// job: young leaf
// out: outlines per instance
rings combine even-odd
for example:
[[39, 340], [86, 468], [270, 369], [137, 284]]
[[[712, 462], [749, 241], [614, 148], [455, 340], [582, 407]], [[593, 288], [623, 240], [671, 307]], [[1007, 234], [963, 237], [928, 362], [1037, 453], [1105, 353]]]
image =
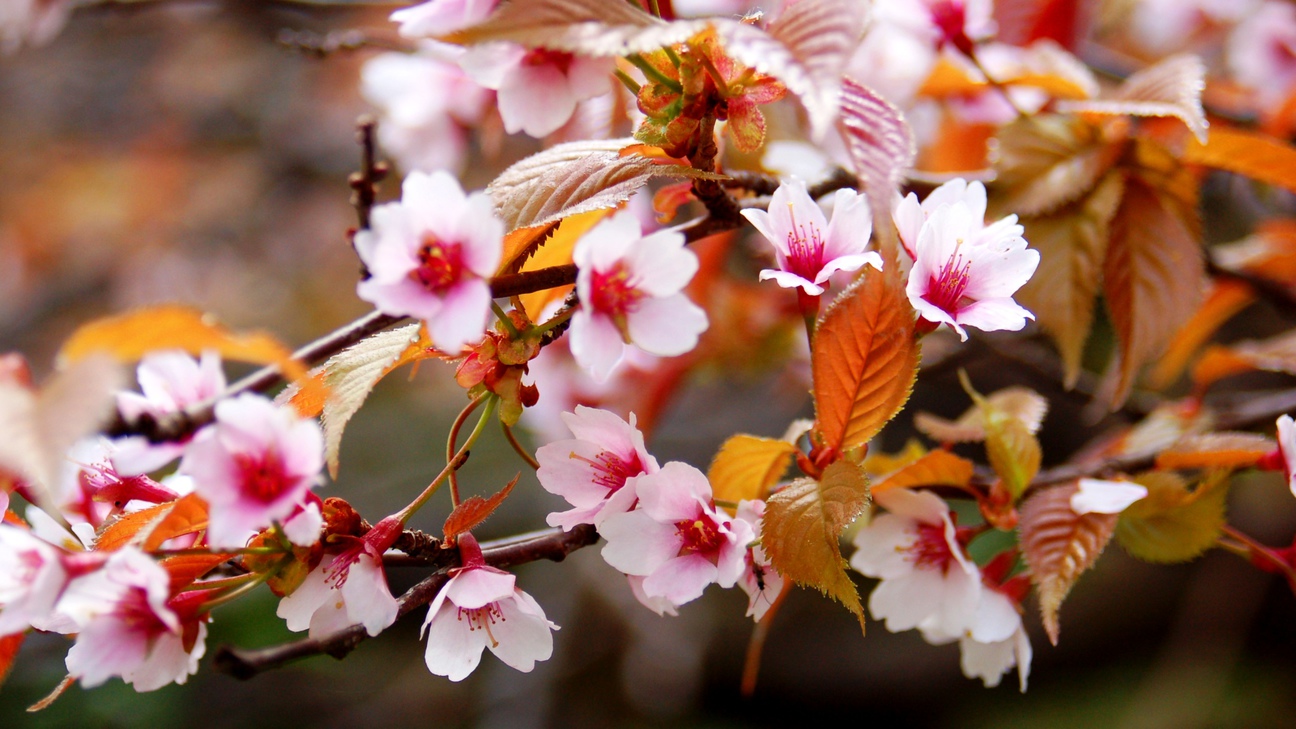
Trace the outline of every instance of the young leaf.
[[1207, 478], [1190, 492], [1182, 479], [1173, 473], [1149, 472], [1136, 477], [1134, 481], [1148, 488], [1148, 496], [1136, 502], [1121, 513], [1117, 524], [1116, 535], [1123, 548], [1137, 558], [1156, 563], [1184, 562], [1195, 558], [1214, 545], [1224, 525], [1228, 482], [1224, 472]]
[[840, 554], [839, 537], [844, 528], [867, 508], [870, 500], [867, 479], [858, 466], [844, 459], [835, 462], [826, 468], [820, 481], [806, 478], [797, 480], [768, 498], [761, 536], [762, 545], [778, 573], [804, 586], [811, 586], [839, 601], [857, 617], [863, 630], [864, 616], [856, 588], [844, 569], [846, 565]]
[[1135, 375], [1143, 364], [1161, 352], [1172, 336], [1196, 309], [1203, 292], [1203, 262], [1195, 201], [1183, 199], [1166, 184], [1159, 189], [1150, 185], [1140, 176], [1131, 175], [1126, 183], [1125, 193], [1112, 223], [1108, 251], [1103, 270], [1106, 302], [1117, 336], [1120, 353], [1120, 379], [1112, 402], [1123, 402], [1133, 384]]
[[987, 414], [994, 411], [1021, 421], [1030, 434], [1037, 433], [1048, 410], [1048, 401], [1038, 393], [1026, 387], [1014, 386], [999, 390], [985, 397], [983, 402], [977, 402], [956, 420], [952, 421], [924, 412], [915, 413], [915, 428], [933, 440], [943, 443], [957, 443], [982, 441], [986, 439], [986, 422]]
[[865, 444], [900, 410], [908, 399], [917, 375], [919, 348], [913, 334], [913, 310], [898, 278], [869, 267], [858, 280], [835, 300], [820, 320], [813, 339], [811, 356], [817, 426], [827, 445], [842, 451]]
[[1163, 470], [1177, 469], [1240, 468], [1253, 466], [1277, 448], [1277, 442], [1267, 437], [1253, 433], [1237, 432], [1216, 432], [1183, 436], [1175, 445], [1159, 454], [1156, 461], [1157, 468]]
[[1148, 375], [1148, 384], [1156, 390], [1166, 390], [1180, 377], [1190, 361], [1225, 323], [1256, 300], [1256, 294], [1250, 284], [1238, 279], [1212, 279], [1206, 299], [1193, 315], [1176, 333], [1167, 348], [1165, 353]]
[[635, 4], [614, 0], [527, 0], [503, 4], [482, 23], [445, 35], [442, 40], [463, 45], [507, 40], [529, 47], [572, 52], [587, 57], [621, 56], [647, 52], [685, 41], [706, 27], [706, 21], [677, 21], [668, 23], [645, 12]]
[[717, 19], [712, 23], [724, 41], [728, 55], [762, 73], [776, 78], [801, 100], [808, 114], [814, 139], [821, 139], [837, 116], [841, 92], [842, 74], [863, 34], [871, 3], [864, 0], [803, 0], [788, 4], [778, 18], [773, 21], [766, 32], [746, 23]]
[[293, 352], [271, 335], [263, 332], [236, 333], [214, 321], [211, 316], [190, 307], [175, 305], [158, 305], [96, 320], [81, 326], [65, 341], [58, 355], [58, 361], [64, 364], [78, 361], [95, 352], [101, 352], [125, 362], [138, 360], [150, 352], [168, 349], [180, 349], [196, 357], [205, 351], [216, 351], [225, 359], [261, 364], [277, 364], [289, 379], [296, 379], [305, 373], [305, 367], [291, 357]]
[[636, 143], [632, 139], [573, 141], [557, 145], [517, 162], [498, 176], [486, 189], [509, 231], [548, 224], [582, 212], [616, 207], [654, 178], [724, 179], [722, 175], [674, 164], [661, 164], [643, 156], [620, 153], [623, 147]]
[[236, 554], [216, 554], [202, 554], [180, 555], [165, 558], [159, 562], [166, 570], [170, 578], [170, 588], [173, 593], [177, 592], [204, 576], [217, 566], [237, 556]]
[[939, 486], [964, 487], [969, 484], [974, 472], [974, 466], [972, 462], [944, 450], [935, 450], [924, 455], [915, 461], [903, 467], [872, 487], [873, 493], [896, 488], [910, 488], [920, 486]]
[[1201, 94], [1205, 87], [1206, 68], [1201, 59], [1194, 55], [1183, 54], [1167, 58], [1130, 76], [1109, 100], [1058, 101], [1058, 111], [1077, 113], [1090, 113], [1129, 116], [1174, 117], [1182, 120], [1199, 142], [1206, 144], [1208, 123], [1201, 103]]
[[1042, 458], [1042, 452], [1038, 441], [1023, 421], [1004, 413], [989, 409], [985, 419], [987, 456], [991, 466], [1015, 500], [1021, 496], [1039, 471]]
[[516, 475], [504, 488], [487, 499], [474, 495], [461, 502], [449, 515], [443, 525], [444, 540], [448, 542], [458, 535], [470, 531], [488, 518], [499, 506], [509, 494], [520, 478]]
[[114, 551], [137, 540], [142, 540], [141, 532], [147, 533], [147, 529], [161, 521], [174, 508], [176, 501], [159, 504], [136, 511], [122, 514], [104, 524], [95, 539], [94, 550], [103, 552]]
[[206, 529], [208, 522], [208, 505], [201, 497], [194, 493], [190, 493], [171, 503], [171, 507], [161, 517], [140, 529], [137, 535], [137, 540], [145, 551], [156, 550], [169, 539], [198, 532]]
[[846, 145], [853, 171], [859, 179], [872, 205], [879, 208], [889, 205], [906, 173], [913, 165], [916, 155], [916, 147], [913, 132], [899, 109], [867, 87], [845, 76], [843, 80], [840, 115], [838, 129]]
[[1114, 164], [1122, 151], [1122, 145], [1104, 139], [1101, 128], [1072, 116], [1047, 114], [1022, 118], [1003, 128], [997, 139], [995, 166], [998, 173], [995, 188], [1004, 191], [994, 208], [1002, 214], [1015, 213], [1022, 216], [1036, 216], [1052, 213], [1060, 207], [1085, 197]]
[[791, 462], [797, 446], [787, 441], [740, 434], [728, 438], [712, 461], [707, 474], [708, 479], [711, 483], [715, 499], [734, 502], [762, 498], [768, 494], [769, 490], [783, 476]]
[[1093, 513], [1079, 515], [1074, 512], [1069, 501], [1079, 488], [1074, 483], [1039, 491], [1021, 503], [1018, 527], [1021, 547], [1031, 573], [1031, 578], [1038, 591], [1042, 619], [1051, 642], [1057, 644], [1059, 631], [1058, 612], [1063, 601], [1080, 575], [1095, 562], [1111, 538], [1118, 515]]
[[1198, 139], [1191, 140], [1183, 153], [1182, 159], [1186, 163], [1203, 165], [1240, 174], [1264, 183], [1282, 187], [1290, 191], [1296, 191], [1296, 148], [1278, 139], [1263, 134], [1237, 129], [1216, 127], [1205, 142]]

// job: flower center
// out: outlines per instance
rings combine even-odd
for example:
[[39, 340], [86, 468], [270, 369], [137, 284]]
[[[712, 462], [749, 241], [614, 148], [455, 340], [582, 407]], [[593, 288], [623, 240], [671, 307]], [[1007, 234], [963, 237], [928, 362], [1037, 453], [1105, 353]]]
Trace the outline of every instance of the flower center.
[[788, 203], [792, 229], [787, 233], [786, 244], [788, 251], [787, 267], [789, 271], [808, 281], [814, 282], [824, 265], [824, 243], [820, 230], [812, 223], [808, 226], [796, 224], [793, 205]]
[[628, 479], [643, 474], [645, 470], [636, 451], [631, 454], [629, 460], [623, 459], [620, 455], [610, 451], [602, 451], [592, 459], [580, 456], [573, 452], [568, 455], [571, 458], [583, 461], [591, 465], [594, 472], [593, 483], [606, 488], [609, 496], [624, 487]]
[[263, 454], [247, 455], [238, 455], [234, 458], [240, 471], [242, 490], [245, 495], [263, 503], [270, 503], [276, 500], [289, 486], [290, 479], [275, 451], [268, 451]]
[[493, 634], [491, 627], [497, 622], [504, 622], [506, 619], [500, 607], [498, 602], [492, 602], [480, 608], [472, 609], [458, 608], [457, 617], [459, 621], [467, 621], [470, 632], [481, 630], [485, 630], [493, 648], [500, 644]]
[[562, 74], [566, 75], [574, 59], [574, 54], [542, 48], [531, 49], [523, 58], [522, 65], [529, 66], [537, 66], [550, 65], [556, 67]]
[[675, 527], [683, 542], [678, 555], [684, 555], [696, 553], [714, 557], [725, 540], [725, 536], [720, 532], [720, 527], [712, 517], [702, 513], [698, 518], [691, 520], [683, 520], [675, 523]]
[[591, 278], [591, 305], [594, 310], [618, 321], [636, 308], [638, 301], [647, 295], [630, 283], [630, 274], [623, 262], [617, 262], [609, 271], [594, 271]]
[[916, 567], [925, 569], [938, 570], [943, 574], [947, 574], [950, 564], [956, 560], [945, 537], [944, 524], [932, 525], [917, 523], [916, 528], [918, 537], [913, 544], [904, 549], [909, 555]]
[[929, 278], [927, 292], [922, 296], [928, 302], [952, 315], [956, 314], [964, 305], [964, 294], [970, 282], [971, 260], [964, 261], [961, 253], [956, 252], [945, 264], [936, 276]]
[[170, 631], [170, 629], [154, 611], [149, 602], [147, 592], [144, 587], [130, 587], [123, 595], [116, 607], [114, 613], [131, 633], [141, 634], [151, 639], [156, 636]]
[[429, 234], [424, 239], [418, 254], [419, 265], [409, 273], [410, 277], [430, 292], [440, 294], [460, 280], [464, 266], [462, 258], [461, 245], [445, 242]]

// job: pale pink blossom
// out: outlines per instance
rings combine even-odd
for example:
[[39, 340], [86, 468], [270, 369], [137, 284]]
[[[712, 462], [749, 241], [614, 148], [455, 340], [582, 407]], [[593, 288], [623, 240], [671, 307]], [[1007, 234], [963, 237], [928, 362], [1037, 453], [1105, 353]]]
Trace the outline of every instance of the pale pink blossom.
[[615, 68], [615, 59], [580, 57], [568, 52], [537, 48], [530, 49], [514, 43], [498, 42], [472, 46], [459, 60], [460, 65], [471, 78], [486, 88], [496, 90], [500, 115], [507, 133], [522, 132], [532, 137], [541, 138], [558, 130], [572, 117], [578, 102], [605, 94], [611, 90], [611, 75]]
[[659, 231], [643, 238], [638, 220], [629, 212], [621, 212], [595, 226], [579, 240], [572, 255], [579, 271], [576, 285], [581, 304], [572, 317], [570, 349], [576, 359], [597, 381], [605, 381], [622, 359], [630, 343], [655, 356], [676, 356], [692, 350], [707, 325], [707, 315], [681, 291], [698, 269], [698, 257], [685, 247], [684, 236], [674, 231]]
[[1013, 300], [1012, 295], [1031, 278], [1039, 263], [1039, 253], [1027, 247], [1015, 215], [1010, 215], [988, 226], [984, 224], [985, 192], [982, 183], [957, 180], [940, 186], [921, 207], [912, 193], [897, 206], [895, 216], [902, 241], [908, 246], [912, 244], [914, 261], [906, 288], [909, 300], [922, 318], [934, 325], [949, 324], [963, 340], [967, 339], [965, 325], [987, 331], [1002, 330], [1019, 331], [1034, 315]]
[[1260, 4], [1260, 0], [1137, 0], [1131, 9], [1129, 38], [1143, 48], [1158, 56], [1167, 55], [1201, 40], [1200, 30], [1212, 24], [1232, 24], [1255, 13]]
[[397, 10], [391, 14], [389, 19], [400, 24], [400, 34], [405, 37], [414, 38], [435, 36], [452, 32], [480, 22], [490, 15], [500, 0], [430, 0], [421, 4]]
[[317, 543], [320, 539], [324, 522], [318, 498], [308, 493], [309, 500], [305, 505], [300, 507], [283, 522], [282, 526], [284, 534], [292, 544], [301, 547], [310, 547]]
[[857, 550], [850, 560], [851, 566], [862, 574], [882, 580], [870, 596], [869, 608], [875, 619], [885, 620], [887, 629], [895, 633], [924, 625], [936, 635], [961, 636], [974, 619], [981, 597], [981, 579], [978, 569], [966, 556], [945, 502], [930, 492], [915, 492], [905, 489], [892, 489], [875, 494], [875, 500], [888, 510], [859, 531], [854, 540]]
[[602, 551], [603, 558], [613, 567], [627, 574], [646, 577], [641, 587], [648, 598], [664, 597], [677, 606], [700, 597], [706, 586], [714, 582], [725, 588], [733, 587], [745, 571], [747, 548], [754, 537], [752, 526], [745, 521], [732, 519], [714, 506], [710, 484], [702, 473], [692, 466], [679, 462], [670, 462], [657, 472], [639, 476], [634, 482], [640, 508], [608, 517], [602, 524], [599, 533], [608, 541]]
[[1264, 3], [1252, 14], [1234, 28], [1227, 42], [1227, 57], [1230, 70], [1238, 82], [1256, 92], [1262, 106], [1267, 109], [1282, 104], [1296, 91], [1296, 7], [1290, 3], [1271, 0]]
[[464, 345], [482, 336], [487, 326], [492, 300], [488, 278], [494, 274], [502, 255], [504, 224], [495, 214], [492, 203], [484, 193], [465, 195], [457, 180], [442, 170], [430, 175], [415, 171], [404, 179], [401, 201], [373, 208], [371, 229], [356, 233], [355, 247], [371, 276], [357, 285], [357, 294], [387, 314], [412, 316], [424, 320], [433, 343], [444, 352], [457, 355]]
[[998, 686], [1004, 674], [1014, 666], [1018, 668], [1020, 692], [1026, 691], [1032, 656], [1032, 649], [1016, 603], [1008, 596], [990, 586], [985, 586], [972, 625], [960, 635], [942, 634], [938, 631], [920, 628], [925, 640], [937, 646], [957, 639], [960, 647], [960, 667], [967, 678], [980, 678], [988, 689]]
[[[79, 627], [78, 638], [66, 657], [68, 673], [88, 688], [100, 685], [113, 676], [118, 676], [141, 692], [154, 690], [173, 682], [183, 684], [197, 669], [199, 660], [205, 652], [206, 627], [197, 615], [181, 615], [170, 600], [170, 579], [165, 569], [135, 547], [127, 546], [113, 553], [102, 569], [78, 578], [70, 584], [58, 608], [71, 617]], [[193, 598], [184, 601], [191, 609], [183, 611], [192, 614]]]
[[0, 636], [21, 632], [32, 626], [40, 626], [53, 614], [54, 608], [69, 578], [63, 563], [64, 551], [27, 530], [6, 522], [0, 522]]
[[829, 278], [836, 272], [854, 272], [868, 264], [880, 270], [884, 262], [876, 251], [866, 251], [870, 238], [872, 226], [871, 212], [865, 197], [851, 190], [838, 190], [834, 199], [831, 221], [827, 220], [818, 205], [808, 194], [805, 182], [799, 179], [791, 179], [780, 184], [771, 199], [768, 212], [756, 209], [742, 210], [743, 216], [774, 246], [777, 268], [760, 271], [760, 280], [772, 279], [782, 287], [800, 289], [812, 296], [822, 295]]
[[1147, 496], [1148, 492], [1147, 488], [1141, 485], [1125, 481], [1117, 481], [1083, 478], [1078, 481], [1078, 490], [1070, 499], [1071, 508], [1077, 514], [1097, 513], [1102, 514], [1118, 514], [1135, 502]]
[[660, 616], [678, 616], [679, 605], [662, 596], [650, 596], [644, 591], [643, 584], [646, 577], [635, 575], [626, 575], [632, 594], [640, 604]]
[[1281, 458], [1281, 465], [1288, 480], [1289, 487], [1294, 496], [1296, 496], [1296, 423], [1291, 416], [1284, 414], [1277, 419], [1276, 426], [1278, 445], [1278, 454]]
[[0, 53], [13, 53], [23, 46], [39, 46], [48, 42], [60, 32], [66, 23], [73, 6], [72, 0], [4, 0], [0, 5]]
[[660, 470], [657, 461], [647, 452], [642, 434], [635, 425], [635, 417], [632, 412], [628, 423], [609, 411], [577, 405], [574, 413], [563, 413], [562, 418], [574, 438], [552, 442], [538, 449], [535, 456], [540, 465], [536, 475], [544, 489], [567, 500], [575, 509], [552, 513], [547, 518], [547, 524], [569, 530], [579, 524], [600, 525], [608, 516], [631, 510], [636, 498], [633, 483], [635, 477]]
[[[744, 571], [738, 582], [738, 586], [749, 596], [749, 602], [746, 615], [758, 623], [781, 594], [785, 582], [783, 576], [777, 572], [760, 544], [752, 544], [747, 551]], [[749, 524], [753, 535], [760, 535], [766, 504], [760, 499], [739, 501], [735, 519], [744, 521]]]
[[276, 614], [285, 620], [288, 628], [294, 631], [309, 630], [309, 637], [317, 638], [333, 634], [352, 625], [362, 625], [370, 636], [375, 636], [395, 622], [398, 612], [398, 605], [388, 586], [382, 559], [384, 553], [401, 533], [402, 524], [392, 516], [381, 521], [353, 546], [340, 554], [324, 560], [312, 570], [294, 592], [280, 600]]
[[[218, 397], [227, 385], [218, 354], [210, 351], [203, 353], [199, 361], [182, 351], [167, 351], [146, 355], [137, 367], [137, 377], [142, 393], [122, 392], [117, 395], [118, 411], [130, 421], [146, 415], [158, 420], [187, 407]], [[144, 436], [129, 436], [114, 440], [111, 460], [117, 476], [129, 477], [157, 470], [182, 454], [187, 440], [154, 443]]]
[[241, 547], [252, 534], [292, 515], [303, 502], [323, 467], [323, 436], [315, 421], [300, 418], [291, 409], [278, 407], [264, 397], [246, 393], [217, 403], [214, 423], [200, 432], [189, 445], [180, 464], [180, 471], [194, 478], [195, 490], [209, 505], [208, 543], [216, 547]]
[[516, 588], [514, 575], [485, 565], [477, 542], [470, 535], [459, 535], [459, 543], [464, 566], [456, 571], [432, 603], [421, 632], [428, 642], [424, 660], [431, 672], [457, 682], [467, 677], [479, 664], [483, 649], [489, 648], [500, 660], [519, 671], [530, 672], [536, 662], [546, 660], [552, 655], [553, 645], [552, 632], [559, 627], [546, 619], [542, 608], [530, 595]]

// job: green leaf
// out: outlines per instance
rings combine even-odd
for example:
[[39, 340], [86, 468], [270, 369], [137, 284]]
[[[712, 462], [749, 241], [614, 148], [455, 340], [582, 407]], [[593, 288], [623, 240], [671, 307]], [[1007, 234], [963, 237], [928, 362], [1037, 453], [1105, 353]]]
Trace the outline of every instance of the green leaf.
[[1205, 479], [1193, 490], [1189, 490], [1184, 480], [1175, 474], [1162, 472], [1148, 472], [1133, 479], [1148, 488], [1148, 496], [1133, 504], [1120, 515], [1116, 530], [1117, 539], [1128, 552], [1137, 558], [1156, 563], [1172, 563], [1192, 560], [1214, 545], [1225, 523], [1228, 482], [1224, 473], [1213, 474]]

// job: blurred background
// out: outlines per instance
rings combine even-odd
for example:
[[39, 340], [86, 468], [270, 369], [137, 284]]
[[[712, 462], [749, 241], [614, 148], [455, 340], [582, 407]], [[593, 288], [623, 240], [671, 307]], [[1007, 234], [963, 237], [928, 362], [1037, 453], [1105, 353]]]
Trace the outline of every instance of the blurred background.
[[[773, 625], [755, 698], [744, 699], [738, 689], [751, 624], [741, 592], [714, 589], [675, 618], [661, 618], [637, 605], [624, 582], [591, 547], [560, 564], [538, 563], [518, 569], [519, 582], [560, 626], [553, 658], [525, 675], [489, 657], [462, 685], [430, 675], [423, 664], [417, 620], [409, 617], [340, 662], [320, 656], [242, 683], [205, 667], [186, 684], [142, 695], [116, 681], [92, 691], [74, 687], [44, 713], [23, 713], [60, 682], [67, 642], [57, 635], [29, 638], [0, 696], [0, 727], [190, 727], [405, 725], [440, 727], [655, 726], [733, 727], [818, 724], [997, 727], [1290, 727], [1296, 708], [1296, 600], [1282, 581], [1222, 552], [1168, 568], [1135, 562], [1113, 546], [1078, 584], [1063, 608], [1061, 644], [1049, 647], [1030, 603], [1027, 623], [1035, 650], [1028, 693], [1020, 694], [1012, 673], [994, 690], [961, 676], [956, 646], [927, 646], [915, 631], [894, 636], [873, 622], [864, 638], [850, 614], [813, 592], [795, 590]], [[358, 163], [354, 121], [370, 110], [358, 93], [358, 75], [369, 50], [313, 56], [282, 44], [282, 32], [368, 28], [394, 37], [386, 18], [393, 6], [357, 7], [231, 0], [223, 2], [144, 2], [77, 10], [63, 33], [46, 46], [0, 57], [0, 351], [24, 351], [40, 379], [63, 338], [81, 322], [149, 303], [184, 302], [213, 313], [233, 327], [269, 329], [290, 344], [303, 343], [369, 311], [352, 293], [359, 268], [345, 235], [354, 222], [346, 178]], [[323, 493], [346, 496], [371, 521], [401, 506], [440, 469], [449, 421], [465, 401], [445, 365], [427, 361], [412, 379], [397, 375], [383, 382], [347, 431], [340, 478]], [[661, 461], [681, 459], [703, 468], [724, 439], [737, 430], [777, 437], [791, 419], [811, 415], [805, 384], [778, 374], [771, 368], [694, 375], [668, 404], [649, 447]], [[1041, 433], [1046, 457], [1056, 461], [1122, 420], [1118, 414], [1091, 423], [1080, 417], [1088, 397], [1056, 392], [1056, 384], [1030, 362], [994, 358], [996, 337], [979, 337], [960, 361], [984, 393], [1011, 383], [1041, 388], [1055, 403]], [[1238, 480], [1230, 501], [1230, 522], [1268, 544], [1286, 544], [1296, 527], [1296, 504], [1273, 474]], [[207, 645], [267, 646], [290, 640], [268, 591], [217, 611]], [[935, 366], [924, 375], [912, 405], [886, 433], [886, 446], [897, 449], [912, 433], [907, 420], [918, 409], [953, 417], [969, 405], [949, 366]], [[477, 533], [486, 540], [540, 528], [545, 514], [561, 505], [526, 472], [512, 499]], [[467, 467], [464, 482], [487, 494], [526, 468], [497, 437], [487, 437]], [[483, 187], [494, 171], [534, 150], [533, 141], [505, 139], [493, 166], [468, 164], [466, 187]], [[435, 531], [448, 506], [433, 503], [415, 526]], [[390, 574], [397, 593], [423, 576], [407, 567]], [[1228, 185], [1207, 187], [1207, 205], [1224, 205]], [[1260, 311], [1257, 322], [1281, 322], [1284, 312]]]

